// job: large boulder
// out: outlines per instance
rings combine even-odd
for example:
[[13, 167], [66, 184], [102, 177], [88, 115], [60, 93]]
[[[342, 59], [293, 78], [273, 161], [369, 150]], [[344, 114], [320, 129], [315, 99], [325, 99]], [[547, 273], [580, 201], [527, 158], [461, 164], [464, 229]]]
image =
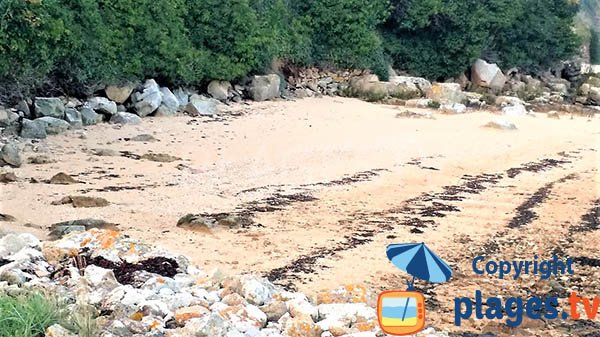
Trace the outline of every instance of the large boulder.
[[354, 94], [369, 100], [375, 100], [390, 96], [405, 99], [410, 99], [420, 97], [422, 93], [420, 88], [415, 81], [411, 81], [408, 77], [398, 77], [389, 82], [379, 81], [376, 75], [363, 75], [351, 79], [349, 83], [350, 88]]
[[17, 135], [20, 129], [19, 118], [20, 118], [19, 114], [13, 111], [7, 110], [0, 106], [0, 130], [2, 134], [10, 134]]
[[119, 104], [123, 104], [128, 99], [135, 88], [135, 84], [126, 84], [124, 85], [113, 85], [105, 87], [105, 93], [108, 98], [113, 101]]
[[70, 129], [70, 124], [65, 120], [47, 116], [45, 117], [40, 117], [35, 120], [43, 123], [47, 134], [52, 135], [59, 134], [64, 132]]
[[72, 128], [77, 129], [82, 128], [83, 126], [83, 122], [81, 113], [77, 110], [73, 108], [67, 108], [65, 112], [65, 120], [70, 124]]
[[43, 139], [47, 137], [46, 126], [44, 122], [36, 120], [23, 119], [22, 124], [21, 133], [21, 137], [25, 138], [36, 139]]
[[218, 112], [218, 107], [219, 101], [212, 98], [208, 98], [200, 95], [195, 94], [190, 97], [190, 102], [185, 106], [185, 111], [192, 116], [212, 116]]
[[160, 106], [162, 102], [162, 96], [160, 88], [154, 79], [150, 79], [145, 82], [140, 92], [137, 92], [132, 95], [132, 99], [134, 106], [135, 111], [138, 116], [143, 117], [147, 116], [151, 114], [157, 110]]
[[20, 155], [20, 151], [16, 144], [12, 143], [8, 143], [3, 146], [0, 150], [0, 159], [5, 163], [11, 166], [15, 167], [19, 167], [22, 165], [23, 161]]
[[141, 118], [137, 115], [131, 113], [123, 112], [118, 112], [112, 116], [109, 122], [115, 124], [131, 124], [136, 125], [134, 124], [139, 124], [142, 122]]
[[471, 68], [471, 77], [473, 84], [474, 84], [480, 87], [489, 88], [496, 91], [501, 91], [506, 83], [507, 79], [499, 67], [495, 64], [491, 64], [481, 59], [478, 59]]
[[117, 111], [117, 104], [114, 102], [104, 97], [92, 97], [87, 102], [87, 106], [95, 111], [99, 113], [110, 115], [114, 115]]
[[177, 97], [171, 91], [171, 90], [165, 87], [160, 88], [162, 100], [161, 104], [156, 111], [155, 116], [175, 116], [179, 108], [179, 101]]
[[410, 85], [412, 88], [420, 90], [423, 95], [430, 89], [432, 85], [431, 82], [423, 78], [418, 77], [400, 76], [391, 76], [388, 81], [395, 84], [403, 84]]
[[102, 120], [102, 115], [97, 114], [94, 110], [88, 107], [83, 107], [80, 111], [83, 126], [94, 125], [96, 124]]
[[61, 99], [57, 98], [47, 98], [37, 97], [34, 102], [34, 106], [35, 112], [36, 117], [42, 117], [46, 116], [58, 118], [64, 118], [65, 106]]
[[210, 82], [207, 89], [208, 94], [214, 98], [221, 101], [226, 101], [229, 97], [229, 93], [231, 89], [232, 91], [232, 86], [230, 82], [224, 81], [215, 81]]
[[275, 74], [269, 74], [271, 75], [254, 76], [252, 80], [247, 89], [248, 92], [251, 99], [255, 101], [262, 101], [269, 100], [280, 97], [280, 88], [281, 80], [279, 76]]
[[429, 89], [426, 94], [427, 98], [442, 104], [448, 104], [459, 103], [464, 104], [468, 99], [467, 95], [461, 90], [460, 84], [454, 83], [434, 83]]

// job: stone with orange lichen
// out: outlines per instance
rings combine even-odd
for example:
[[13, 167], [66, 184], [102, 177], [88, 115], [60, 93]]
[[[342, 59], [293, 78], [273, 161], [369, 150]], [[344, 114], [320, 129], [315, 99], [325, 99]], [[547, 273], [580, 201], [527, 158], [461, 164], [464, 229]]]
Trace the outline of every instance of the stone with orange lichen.
[[285, 335], [292, 337], [320, 337], [323, 331], [320, 327], [310, 320], [299, 318], [295, 318], [287, 321], [285, 327]]
[[187, 307], [176, 310], [174, 315], [177, 325], [185, 325], [183, 324], [191, 319], [202, 317], [211, 311], [202, 306], [197, 305], [195, 306]]
[[361, 332], [377, 331], [378, 329], [378, 322], [374, 320], [370, 320], [372, 321], [360, 322], [353, 324], [353, 327]]
[[351, 303], [362, 303], [375, 304], [376, 297], [365, 285], [359, 284], [349, 284], [332, 290], [320, 292], [317, 296], [317, 304]]
[[221, 316], [233, 322], [237, 322], [243, 324], [249, 324], [254, 327], [261, 328], [265, 326], [267, 322], [267, 318], [266, 314], [257, 307], [253, 305], [235, 305], [233, 306], [227, 306], [223, 308], [218, 311]]
[[230, 306], [241, 305], [246, 303], [245, 299], [240, 295], [236, 293], [232, 293], [223, 297], [221, 301], [222, 302]]

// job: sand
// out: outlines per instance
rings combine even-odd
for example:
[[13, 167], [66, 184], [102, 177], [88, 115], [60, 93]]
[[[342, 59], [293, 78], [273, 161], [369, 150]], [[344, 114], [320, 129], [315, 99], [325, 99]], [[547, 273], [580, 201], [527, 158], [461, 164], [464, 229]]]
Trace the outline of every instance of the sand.
[[[450, 283], [432, 286], [418, 280], [416, 286], [425, 291], [428, 304], [427, 324], [451, 331], [492, 332], [508, 335], [562, 335], [567, 328], [586, 330], [572, 322], [527, 321], [513, 332], [496, 321], [464, 321], [460, 328], [454, 327], [454, 297], [473, 297], [477, 288], [487, 296], [527, 296], [546, 294], [553, 288], [576, 289], [582, 295], [597, 296], [598, 267], [577, 265], [576, 274], [546, 281], [532, 276], [511, 280], [475, 275], [471, 268], [472, 258], [484, 252], [493, 259], [530, 259], [536, 254], [547, 258], [558, 251], [564, 255], [599, 259], [600, 233], [597, 229], [576, 230], [585, 214], [599, 216], [593, 210], [600, 200], [600, 119], [565, 115], [560, 120], [547, 118], [544, 114], [508, 118], [519, 129], [508, 131], [481, 127], [500, 116], [485, 111], [452, 116], [434, 113], [434, 119], [397, 118], [404, 107], [378, 105], [345, 98], [315, 98], [295, 101], [242, 104], [227, 109], [231, 114], [219, 120], [185, 117], [145, 119], [141, 125], [128, 126], [97, 125], [82, 131], [71, 131], [36, 144], [38, 149], [58, 162], [40, 165], [28, 164], [14, 171], [20, 182], [0, 185], [0, 212], [16, 217], [15, 223], [0, 223], [3, 228], [46, 235], [44, 227], [57, 222], [85, 218], [96, 218], [120, 224], [121, 230], [132, 237], [156, 243], [172, 251], [190, 256], [193, 262], [209, 270], [217, 268], [226, 273], [260, 272], [278, 283], [311, 294], [345, 284], [364, 284], [376, 290], [404, 289], [408, 275], [395, 268], [385, 257], [385, 246], [390, 243], [423, 242], [449, 262], [456, 273]], [[179, 218], [188, 213], [220, 213], [264, 205], [268, 200], [295, 199], [271, 212], [255, 212], [254, 224], [246, 228], [218, 228], [210, 232], [195, 232], [175, 227]], [[54, 201], [73, 195], [101, 197], [111, 202], [108, 207], [75, 209], [72, 204], [50, 205]], [[82, 183], [70, 185], [54, 185], [42, 183], [58, 172], [66, 172]], [[182, 159], [163, 163], [132, 157], [150, 152], [168, 154]], [[127, 152], [128, 156], [93, 156], [89, 150], [101, 148]], [[158, 142], [139, 142], [125, 140], [140, 134], [152, 134]], [[38, 155], [30, 148], [26, 156]]]

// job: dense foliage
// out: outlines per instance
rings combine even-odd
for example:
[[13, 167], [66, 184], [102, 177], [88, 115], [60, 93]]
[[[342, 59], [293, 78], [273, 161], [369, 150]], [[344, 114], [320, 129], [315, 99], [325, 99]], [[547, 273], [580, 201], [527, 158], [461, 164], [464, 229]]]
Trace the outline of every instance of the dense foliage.
[[8, 93], [28, 95], [35, 91], [49, 93], [88, 94], [103, 84], [154, 77], [164, 84], [203, 85], [211, 79], [234, 80], [250, 74], [268, 71], [275, 59], [299, 65], [330, 67], [368, 68], [385, 78], [389, 64], [406, 71], [433, 79], [447, 78], [462, 73], [478, 56], [497, 62], [504, 68], [517, 67], [531, 71], [541, 70], [574, 54], [579, 43], [571, 28], [577, 8], [570, 0], [369, 0], [199, 0], [1, 0], [0, 5], [0, 99]]
[[596, 65], [600, 65], [600, 34], [597, 30], [592, 30], [590, 45], [590, 53], [591, 63]]

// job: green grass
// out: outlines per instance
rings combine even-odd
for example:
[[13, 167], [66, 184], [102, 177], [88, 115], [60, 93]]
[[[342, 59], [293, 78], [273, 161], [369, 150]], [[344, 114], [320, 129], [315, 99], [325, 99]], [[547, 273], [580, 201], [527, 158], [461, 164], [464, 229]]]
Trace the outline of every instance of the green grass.
[[64, 305], [57, 300], [50, 297], [45, 296], [40, 293], [30, 293], [14, 297], [3, 294], [0, 295], [0, 337], [33, 337], [44, 336], [47, 328], [53, 324], [60, 323], [65, 320], [67, 316], [67, 312]]

